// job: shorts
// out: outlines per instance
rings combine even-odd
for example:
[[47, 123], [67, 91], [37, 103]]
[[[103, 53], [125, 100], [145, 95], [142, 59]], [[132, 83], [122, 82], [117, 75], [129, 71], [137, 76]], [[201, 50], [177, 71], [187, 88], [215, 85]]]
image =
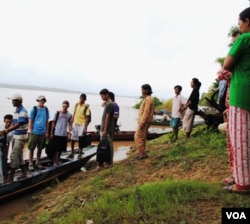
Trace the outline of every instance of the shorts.
[[79, 136], [82, 136], [83, 134], [83, 130], [84, 132], [85, 125], [78, 125], [73, 123], [72, 128], [71, 140], [79, 141]]
[[180, 124], [180, 120], [182, 119], [179, 118], [172, 118], [170, 122], [170, 126], [173, 128], [179, 128]]
[[16, 169], [20, 168], [20, 166], [24, 165], [23, 154], [23, 150], [26, 140], [13, 139], [12, 144], [12, 148], [10, 156], [10, 164], [11, 168]]
[[28, 149], [32, 151], [35, 150], [36, 146], [37, 148], [37, 149], [41, 150], [45, 148], [45, 143], [46, 137], [45, 135], [41, 135], [31, 134], [28, 141]]
[[67, 136], [54, 136], [52, 140], [53, 142], [54, 151], [57, 152], [66, 152], [67, 150]]

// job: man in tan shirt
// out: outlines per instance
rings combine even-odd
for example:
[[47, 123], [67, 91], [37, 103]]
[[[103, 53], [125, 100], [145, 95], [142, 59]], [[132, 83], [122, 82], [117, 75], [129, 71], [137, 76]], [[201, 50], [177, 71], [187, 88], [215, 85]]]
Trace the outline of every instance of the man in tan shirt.
[[152, 91], [151, 87], [149, 84], [146, 84], [142, 85], [141, 89], [143, 100], [139, 109], [139, 111], [137, 129], [134, 136], [135, 144], [137, 150], [139, 154], [136, 158], [139, 160], [149, 157], [148, 156], [146, 152], [146, 143], [148, 130], [150, 126], [150, 121], [151, 123], [153, 119], [154, 107], [154, 101], [152, 95], [151, 97]]

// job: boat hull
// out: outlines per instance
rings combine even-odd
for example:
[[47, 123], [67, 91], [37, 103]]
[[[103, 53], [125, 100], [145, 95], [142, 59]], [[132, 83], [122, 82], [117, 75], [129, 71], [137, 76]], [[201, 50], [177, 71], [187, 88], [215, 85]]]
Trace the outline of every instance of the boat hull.
[[[30, 192], [30, 191], [46, 184], [55, 179], [79, 170], [96, 154], [97, 145], [92, 145], [83, 149], [84, 154], [82, 158], [80, 159], [77, 158], [78, 154], [74, 155], [74, 158], [70, 159], [66, 158], [69, 152], [63, 153], [61, 159], [61, 163], [57, 166], [53, 166], [52, 160], [47, 157], [41, 158], [41, 162], [45, 168], [41, 170], [37, 170], [28, 173], [28, 177], [23, 179], [19, 180], [15, 177], [13, 182], [10, 183], [0, 184], [0, 199], [1, 201], [9, 199], [17, 196], [26, 192]], [[17, 175], [21, 172], [17, 169], [16, 173]]]
[[[135, 131], [121, 131], [118, 133], [114, 133], [114, 141], [134, 141], [134, 137]], [[168, 132], [148, 132], [147, 136], [147, 140], [151, 140], [159, 137], [167, 133]], [[96, 132], [90, 132], [92, 142], [93, 141], [100, 141], [100, 134]]]

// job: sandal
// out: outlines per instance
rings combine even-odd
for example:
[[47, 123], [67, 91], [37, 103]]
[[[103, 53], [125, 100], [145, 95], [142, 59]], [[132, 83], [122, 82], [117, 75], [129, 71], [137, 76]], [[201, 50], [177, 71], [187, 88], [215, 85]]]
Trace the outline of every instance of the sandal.
[[16, 180], [20, 180], [26, 178], [27, 178], [27, 174], [22, 174], [16, 178], [18, 179]]
[[225, 186], [223, 189], [229, 192], [234, 193], [246, 194], [250, 194], [250, 188], [247, 190], [244, 189], [244, 190], [238, 188], [236, 184], [234, 184], [230, 186]]
[[96, 172], [102, 169], [100, 168], [102, 167], [98, 166], [93, 170], [90, 172]]
[[228, 177], [221, 181], [222, 184], [227, 185], [231, 185], [235, 184], [235, 181], [233, 177], [231, 176]]
[[109, 166], [110, 165], [106, 162], [104, 162], [103, 166], [104, 168], [108, 168]]
[[75, 156], [71, 154], [70, 154], [65, 158], [73, 158]]

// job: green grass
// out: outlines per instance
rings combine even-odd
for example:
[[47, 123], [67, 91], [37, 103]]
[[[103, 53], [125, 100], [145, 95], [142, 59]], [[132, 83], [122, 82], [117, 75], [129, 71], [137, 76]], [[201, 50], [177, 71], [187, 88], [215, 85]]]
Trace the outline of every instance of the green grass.
[[[227, 154], [225, 133], [218, 133], [207, 131], [202, 126], [194, 129], [193, 136], [188, 141], [183, 138], [184, 134], [180, 131], [180, 139], [174, 143], [169, 143], [171, 135], [167, 134], [156, 140], [149, 141], [147, 145], [150, 152], [147, 167], [143, 167], [143, 163], [136, 163], [132, 155], [126, 160], [114, 165], [112, 168], [98, 172], [94, 175], [88, 175], [88, 173], [80, 173], [75, 175], [76, 183], [72, 188], [72, 192], [66, 192], [61, 196], [55, 199], [56, 203], [51, 207], [40, 212], [37, 218], [33, 219], [32, 223], [58, 223], [62, 224], [75, 223], [86, 223], [87, 220], [92, 220], [96, 224], [116, 224], [153, 223], [176, 224], [203, 223], [208, 224], [221, 223], [221, 207], [250, 207], [250, 196], [229, 193], [223, 190], [219, 181], [211, 181], [217, 178], [218, 180], [229, 173], [229, 168]], [[23, 216], [22, 223], [30, 223], [28, 217], [28, 212]], [[154, 181], [147, 181], [153, 174], [157, 177]], [[46, 198], [46, 189], [42, 194], [41, 198]], [[199, 177], [197, 174], [197, 169], [201, 172]], [[144, 180], [140, 180], [141, 176], [145, 176]], [[48, 188], [48, 198], [51, 188]]]

